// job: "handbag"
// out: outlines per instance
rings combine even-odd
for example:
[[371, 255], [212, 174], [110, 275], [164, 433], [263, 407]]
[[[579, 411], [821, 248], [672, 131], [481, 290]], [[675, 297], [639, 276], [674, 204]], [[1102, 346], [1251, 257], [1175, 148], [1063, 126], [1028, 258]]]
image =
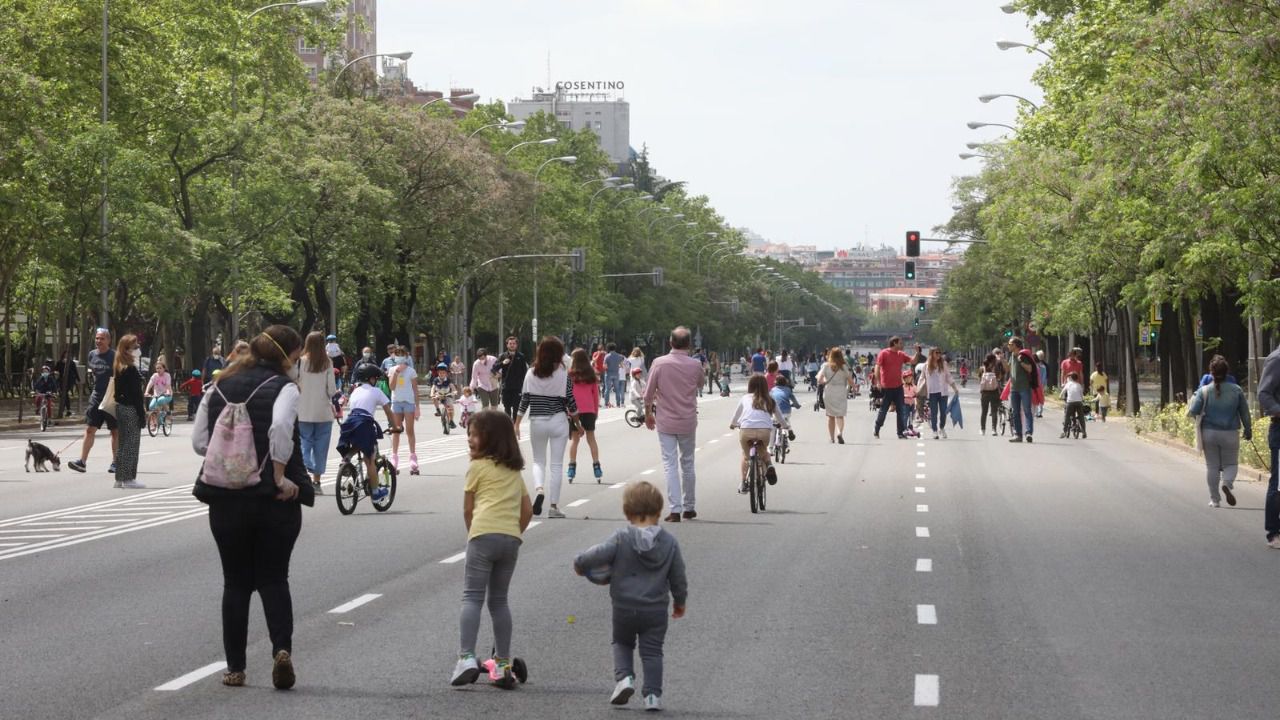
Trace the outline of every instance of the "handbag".
[[113, 375], [110, 379], [106, 387], [103, 398], [100, 402], [98, 409], [102, 412], [116, 418], [116, 411], [117, 403], [115, 397], [115, 376]]

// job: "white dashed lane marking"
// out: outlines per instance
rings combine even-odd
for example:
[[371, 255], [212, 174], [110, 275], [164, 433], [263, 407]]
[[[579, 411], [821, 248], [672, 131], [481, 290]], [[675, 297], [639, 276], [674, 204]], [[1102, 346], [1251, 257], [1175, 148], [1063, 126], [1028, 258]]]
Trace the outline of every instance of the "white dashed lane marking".
[[439, 564], [452, 564], [458, 562], [466, 558], [466, 552], [464, 551], [448, 557], [442, 560], [441, 560]]
[[923, 473], [918, 473], [915, 475], [915, 479], [920, 480], [922, 480], [926, 479], [926, 475]]
[[624, 482], [618, 482], [620, 483], [615, 483], [609, 486], [612, 489], [618, 489], [623, 487], [627, 484]]
[[921, 538], [926, 538], [930, 537], [930, 530], [926, 527], [921, 527], [919, 526], [915, 528], [916, 537]]
[[652, 468], [641, 472], [640, 475], [645, 476], [653, 474], [657, 470]]
[[382, 596], [381, 594], [367, 593], [334, 608], [328, 611], [329, 614], [343, 614], [348, 612], [372, 601]]
[[930, 604], [920, 604], [916, 606], [917, 610], [917, 618], [918, 624], [925, 625], [937, 625], [937, 617], [935, 605]]
[[915, 676], [914, 697], [914, 705], [920, 707], [934, 707], [939, 706], [940, 684], [938, 675], [918, 674]]
[[585, 498], [576, 500], [568, 504], [567, 507], [578, 507], [587, 503], [590, 502], [590, 498]]
[[920, 558], [916, 560], [916, 572], [932, 572], [932, 560], [927, 558]]
[[227, 668], [225, 662], [219, 661], [205, 666], [177, 678], [169, 682], [156, 687], [155, 691], [174, 691], [179, 690], [208, 676]]
[[927, 513], [929, 510], [929, 506], [926, 504], [917, 504], [916, 509], [917, 513]]
[[914, 490], [916, 492], [914, 493], [922, 494], [926, 492], [925, 488], [920, 486], [916, 486]]

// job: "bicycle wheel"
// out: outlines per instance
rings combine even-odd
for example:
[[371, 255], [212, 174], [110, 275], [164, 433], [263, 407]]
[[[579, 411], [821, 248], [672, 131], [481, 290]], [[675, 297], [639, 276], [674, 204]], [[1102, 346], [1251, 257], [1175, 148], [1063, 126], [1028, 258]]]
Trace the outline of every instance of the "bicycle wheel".
[[148, 414], [147, 419], [147, 431], [150, 437], [155, 437], [157, 432], [157, 417], [153, 414]]
[[785, 435], [779, 430], [780, 434], [777, 459], [779, 463], [785, 464], [787, 455], [789, 452], [789, 442]]
[[50, 423], [49, 411], [47, 405], [42, 402], [40, 409], [40, 426], [41, 432], [46, 431]]
[[643, 423], [642, 417], [633, 409], [627, 409], [624, 416], [627, 424], [634, 428], [639, 428]]
[[386, 458], [379, 456], [375, 462], [375, 466], [381, 479], [381, 484], [389, 491], [381, 500], [372, 500], [375, 511], [384, 512], [389, 509], [394, 501], [396, 495], [398, 471]]
[[164, 436], [168, 437], [171, 433], [173, 424], [172, 419], [172, 413], [166, 410], [161, 416], [160, 427]]
[[760, 481], [758, 468], [759, 462], [758, 458], [753, 455], [751, 458], [748, 469], [747, 488], [750, 501], [751, 512], [754, 514], [758, 512], [758, 504], [756, 487], [760, 484]]
[[349, 462], [343, 462], [337, 476], [334, 493], [340, 513], [347, 516], [354, 512], [359, 498], [357, 489], [362, 481], [356, 468]]
[[757, 504], [761, 512], [765, 511], [766, 508], [765, 503], [766, 489], [768, 484], [766, 478], [759, 475], [756, 485], [756, 491], [758, 495]]

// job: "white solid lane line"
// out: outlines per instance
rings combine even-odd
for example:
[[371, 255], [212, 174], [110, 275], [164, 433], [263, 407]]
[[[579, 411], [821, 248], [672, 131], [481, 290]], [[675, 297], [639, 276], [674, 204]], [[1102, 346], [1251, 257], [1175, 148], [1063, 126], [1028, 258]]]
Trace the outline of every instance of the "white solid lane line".
[[927, 558], [919, 558], [916, 562], [916, 572], [932, 572], [932, 560]]
[[926, 492], [925, 488], [921, 486], [916, 486], [914, 489], [915, 493], [917, 493], [922, 494]]
[[590, 502], [590, 498], [584, 498], [582, 499], [576, 500], [566, 505], [572, 509], [574, 507], [578, 507], [587, 503]]
[[926, 538], [930, 537], [930, 532], [928, 527], [917, 526], [915, 529], [916, 537], [921, 538]]
[[612, 489], [618, 489], [623, 487], [627, 484], [624, 482], [618, 482], [620, 483], [615, 483], [609, 486]]
[[926, 504], [917, 504], [916, 511], [920, 513], [927, 513], [929, 510], [929, 506]]
[[538, 520], [533, 520], [535, 521], [531, 521], [527, 527], [527, 529], [531, 529], [541, 524], [542, 521]]
[[338, 606], [328, 611], [329, 614], [342, 614], [348, 612], [382, 596], [381, 594], [367, 593], [356, 598], [348, 602]]
[[914, 688], [914, 705], [920, 707], [935, 707], [939, 705], [940, 683], [938, 675], [922, 674], [916, 674]]
[[712, 444], [718, 442], [719, 442], [719, 438], [715, 438], [708, 441], [708, 444]]
[[921, 442], [916, 443], [916, 447], [920, 448], [924, 448], [925, 447], [925, 443]]
[[166, 683], [156, 687], [155, 691], [174, 691], [179, 690], [208, 676], [225, 669], [227, 663], [220, 661], [205, 666], [186, 674]]
[[29, 535], [10, 535], [0, 536], [3, 540], [40, 540], [55, 539], [65, 537], [65, 534], [33, 534]]
[[656, 470], [656, 469], [651, 468], [640, 473], [640, 475], [645, 476], [652, 474], [657, 471]]
[[464, 551], [448, 557], [442, 560], [441, 560], [439, 564], [451, 564], [456, 563], [466, 558], [466, 552]]
[[917, 618], [918, 624], [927, 625], [937, 625], [937, 617], [935, 605], [930, 604], [919, 604], [917, 607]]

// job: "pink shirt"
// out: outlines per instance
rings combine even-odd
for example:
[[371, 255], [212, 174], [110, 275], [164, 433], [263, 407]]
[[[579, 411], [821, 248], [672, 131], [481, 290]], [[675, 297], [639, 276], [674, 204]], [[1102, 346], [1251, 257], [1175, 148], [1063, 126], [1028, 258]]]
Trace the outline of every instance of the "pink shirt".
[[598, 414], [600, 394], [599, 384], [595, 382], [585, 383], [573, 382], [573, 392], [578, 411], [580, 413], [585, 413]]
[[491, 392], [494, 388], [494, 380], [492, 377], [492, 369], [496, 361], [496, 356], [488, 355], [483, 358], [479, 358], [474, 361], [472, 368], [472, 376], [471, 387]]
[[645, 406], [657, 406], [655, 423], [657, 432], [671, 434], [693, 434], [697, 429], [697, 392], [705, 380], [701, 362], [691, 356], [688, 350], [673, 349], [669, 353], [654, 360], [650, 369], [648, 384], [644, 396]]

